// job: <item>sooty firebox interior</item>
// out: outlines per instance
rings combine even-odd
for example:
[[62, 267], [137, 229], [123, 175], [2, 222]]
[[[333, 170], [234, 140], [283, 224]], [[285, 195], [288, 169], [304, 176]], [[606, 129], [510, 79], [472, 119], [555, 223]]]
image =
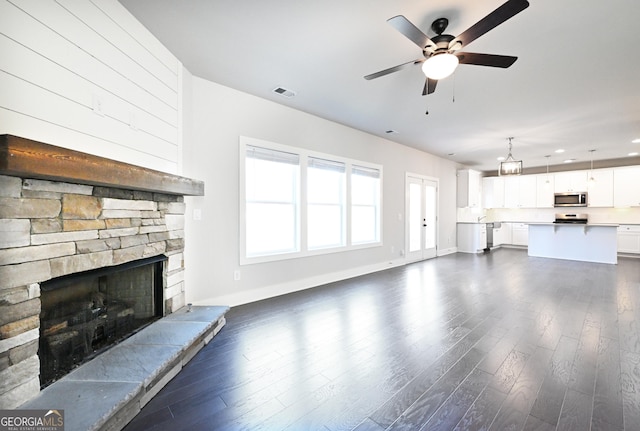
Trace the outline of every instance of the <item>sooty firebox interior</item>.
[[41, 369], [40, 376], [41, 388], [46, 387], [78, 366], [162, 316], [163, 312], [163, 280], [162, 271], [166, 256], [157, 256], [116, 266], [99, 269], [57, 278], [41, 284], [41, 303], [42, 303], [39, 352]]

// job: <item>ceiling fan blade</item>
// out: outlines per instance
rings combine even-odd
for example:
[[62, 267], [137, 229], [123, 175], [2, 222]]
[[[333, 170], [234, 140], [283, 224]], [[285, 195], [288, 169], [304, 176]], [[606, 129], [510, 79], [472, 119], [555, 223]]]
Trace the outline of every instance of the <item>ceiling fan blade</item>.
[[422, 94], [424, 96], [428, 94], [432, 94], [435, 91], [436, 87], [438, 81], [433, 79], [427, 78], [425, 82], [424, 88]]
[[435, 49], [436, 46], [431, 39], [412, 23], [407, 18], [402, 15], [398, 15], [387, 20], [388, 23], [423, 50], [427, 48]]
[[416, 59], [384, 70], [371, 74], [365, 76], [364, 79], [369, 80], [375, 79], [403, 69], [408, 66], [415, 64], [421, 63], [425, 61], [424, 59]]
[[517, 14], [525, 9], [529, 6], [529, 2], [526, 0], [509, 0], [462, 33], [450, 42], [449, 46], [453, 46], [458, 42], [462, 42], [462, 46], [466, 46], [473, 41]]
[[465, 64], [485, 66], [504, 68], [508, 68], [516, 61], [518, 57], [512, 56], [498, 55], [463, 52], [459, 52], [455, 54], [458, 58], [460, 64]]

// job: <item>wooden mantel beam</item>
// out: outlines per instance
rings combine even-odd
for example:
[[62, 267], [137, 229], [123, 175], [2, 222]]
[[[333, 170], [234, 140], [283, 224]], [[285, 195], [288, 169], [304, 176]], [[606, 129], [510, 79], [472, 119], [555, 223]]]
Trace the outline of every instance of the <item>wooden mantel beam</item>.
[[0, 136], [0, 174], [28, 178], [40, 179], [144, 191], [177, 195], [204, 196], [204, 182], [113, 160], [23, 138], [5, 134]]

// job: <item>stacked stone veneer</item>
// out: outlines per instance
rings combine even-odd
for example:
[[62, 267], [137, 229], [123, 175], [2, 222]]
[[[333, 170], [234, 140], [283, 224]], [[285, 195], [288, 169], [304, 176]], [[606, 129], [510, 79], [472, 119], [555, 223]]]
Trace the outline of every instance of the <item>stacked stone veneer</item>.
[[0, 176], [0, 409], [15, 408], [39, 393], [39, 360], [38, 356], [40, 300], [40, 282], [61, 276], [98, 268], [111, 266], [163, 254], [169, 256], [164, 268], [164, 293], [165, 315], [184, 306], [184, 219], [185, 205], [181, 196], [4, 176]]

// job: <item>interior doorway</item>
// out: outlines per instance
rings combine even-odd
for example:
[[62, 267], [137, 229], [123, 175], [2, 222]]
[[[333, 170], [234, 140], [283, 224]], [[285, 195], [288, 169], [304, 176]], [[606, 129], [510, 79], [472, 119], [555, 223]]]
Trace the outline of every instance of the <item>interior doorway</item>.
[[437, 218], [438, 184], [437, 179], [414, 174], [406, 174], [406, 191], [405, 195], [406, 205], [406, 230], [406, 257], [408, 262], [412, 262], [437, 257]]

